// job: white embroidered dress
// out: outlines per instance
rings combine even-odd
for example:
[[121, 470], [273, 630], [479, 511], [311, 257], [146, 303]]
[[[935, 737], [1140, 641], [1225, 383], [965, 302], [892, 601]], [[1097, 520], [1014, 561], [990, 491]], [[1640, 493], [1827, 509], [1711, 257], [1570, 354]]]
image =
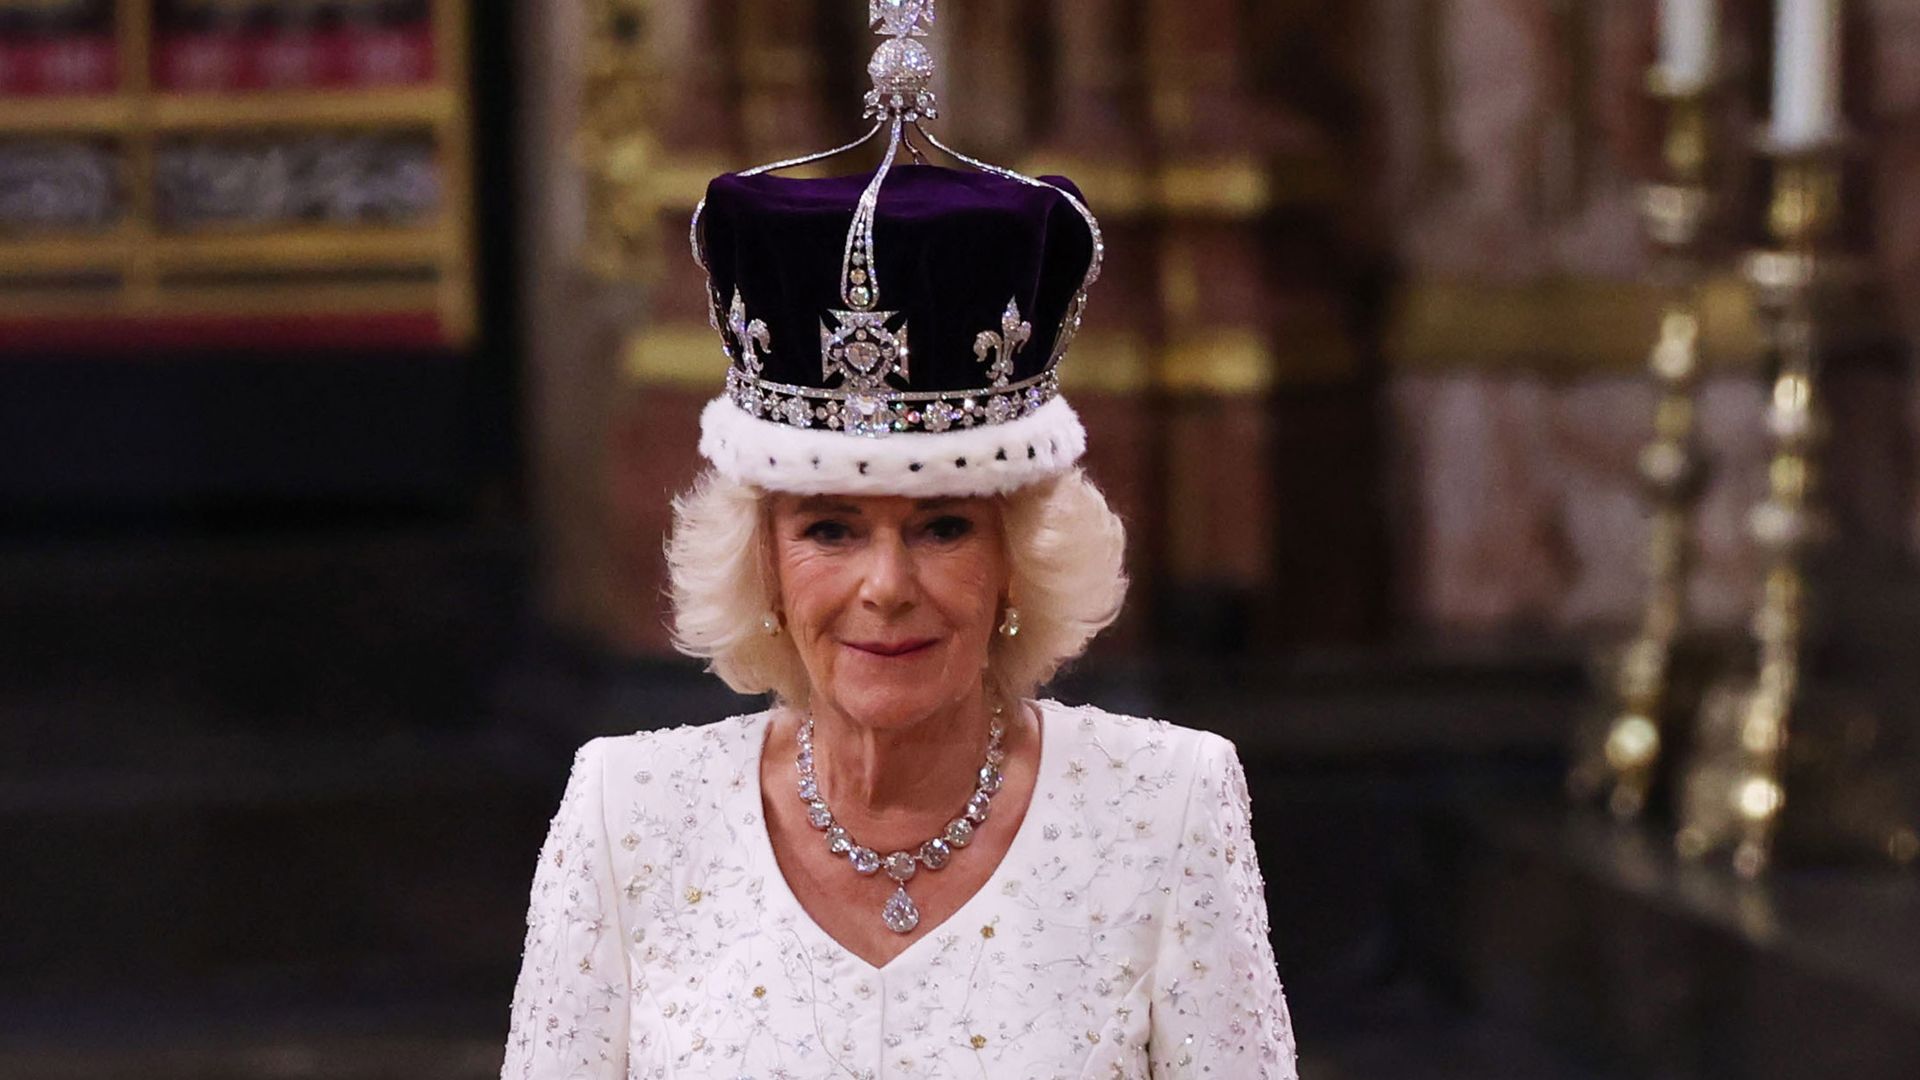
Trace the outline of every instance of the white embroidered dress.
[[1032, 803], [1000, 867], [956, 913], [879, 969], [844, 949], [812, 922], [780, 874], [765, 828], [759, 768], [770, 714], [762, 713], [703, 726], [593, 740], [581, 749], [537, 867], [503, 1073], [508, 1080], [790, 1080], [975, 1077], [1009, 1080], [1206, 1077], [1246, 1080], [1296, 1080], [1294, 1038], [1267, 935], [1268, 919], [1251, 837], [1245, 777], [1231, 743], [1214, 734], [1042, 701], [1042, 757]]

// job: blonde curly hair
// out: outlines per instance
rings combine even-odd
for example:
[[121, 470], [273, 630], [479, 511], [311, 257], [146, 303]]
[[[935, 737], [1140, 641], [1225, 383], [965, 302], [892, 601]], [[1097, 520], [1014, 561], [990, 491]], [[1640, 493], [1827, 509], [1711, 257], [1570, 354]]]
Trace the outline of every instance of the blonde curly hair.
[[[1128, 582], [1124, 572], [1125, 526], [1083, 470], [1075, 469], [999, 496], [1011, 576], [1011, 594], [1019, 599], [1020, 631], [1015, 637], [995, 635], [988, 662], [989, 677], [999, 693], [1016, 700], [1032, 695], [1120, 614]], [[701, 658], [731, 688], [742, 694], [770, 693], [784, 703], [805, 706], [811, 685], [790, 636], [766, 634], [763, 619], [773, 609], [776, 587], [769, 536], [768, 492], [708, 470], [673, 503], [673, 525], [667, 544], [674, 644], [682, 653]]]

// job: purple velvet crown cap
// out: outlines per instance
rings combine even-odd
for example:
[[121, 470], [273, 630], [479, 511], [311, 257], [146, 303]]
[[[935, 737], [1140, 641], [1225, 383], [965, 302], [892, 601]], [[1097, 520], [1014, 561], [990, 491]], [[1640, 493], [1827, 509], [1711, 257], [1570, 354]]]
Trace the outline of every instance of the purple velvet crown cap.
[[1085, 432], [1059, 391], [1057, 367], [1077, 327], [1100, 252], [1097, 226], [1071, 182], [1059, 177], [1031, 181], [922, 165], [896, 165], [877, 186], [869, 237], [857, 212], [874, 174], [817, 179], [783, 178], [766, 173], [726, 174], [712, 181], [696, 225], [696, 253], [707, 270], [713, 311], [729, 360], [726, 392], [703, 412], [701, 452], [725, 475], [769, 489], [811, 493], [957, 495], [1005, 492], [1070, 468], [1085, 449]]
[[[910, 377], [888, 385], [910, 391], [980, 389], [989, 386], [988, 372], [973, 350], [978, 333], [999, 329], [1010, 299], [1032, 329], [1031, 340], [1013, 354], [1012, 379], [1018, 381], [1040, 374], [1052, 356], [1059, 332], [1094, 254], [1089, 227], [1061, 191], [987, 174], [922, 165], [895, 166], [880, 189], [873, 231], [879, 286], [875, 309], [899, 313], [911, 329]], [[824, 388], [837, 384], [824, 374], [818, 347], [822, 315], [845, 307], [839, 291], [848, 224], [870, 174], [817, 179], [727, 174], [710, 182], [703, 222], [705, 255], [722, 325], [737, 289], [748, 318], [764, 321], [771, 341], [760, 377], [775, 383]], [[1048, 177], [1044, 181], [1079, 197], [1079, 190], [1064, 178]]]

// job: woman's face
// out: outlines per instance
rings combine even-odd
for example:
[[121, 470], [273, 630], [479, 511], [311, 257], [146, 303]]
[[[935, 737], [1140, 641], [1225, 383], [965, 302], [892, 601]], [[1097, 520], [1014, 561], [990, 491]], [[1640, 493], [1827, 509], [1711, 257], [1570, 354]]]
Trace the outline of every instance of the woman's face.
[[1009, 575], [999, 502], [989, 498], [910, 499], [905, 497], [775, 495], [770, 513], [781, 613], [807, 670], [813, 694], [856, 722], [873, 727], [906, 727], [962, 700], [978, 687], [1007, 588]]

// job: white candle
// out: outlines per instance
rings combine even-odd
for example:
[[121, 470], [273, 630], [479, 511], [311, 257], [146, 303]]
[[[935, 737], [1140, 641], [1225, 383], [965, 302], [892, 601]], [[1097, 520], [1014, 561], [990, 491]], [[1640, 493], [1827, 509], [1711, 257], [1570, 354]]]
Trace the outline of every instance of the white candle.
[[1717, 54], [1718, 20], [1717, 0], [1660, 0], [1660, 70], [1666, 86], [1675, 92], [1696, 93], [1704, 89], [1713, 77]]
[[1778, 0], [1776, 11], [1775, 66], [1771, 133], [1776, 144], [1788, 148], [1805, 147], [1835, 137], [1841, 132], [1841, 0]]

